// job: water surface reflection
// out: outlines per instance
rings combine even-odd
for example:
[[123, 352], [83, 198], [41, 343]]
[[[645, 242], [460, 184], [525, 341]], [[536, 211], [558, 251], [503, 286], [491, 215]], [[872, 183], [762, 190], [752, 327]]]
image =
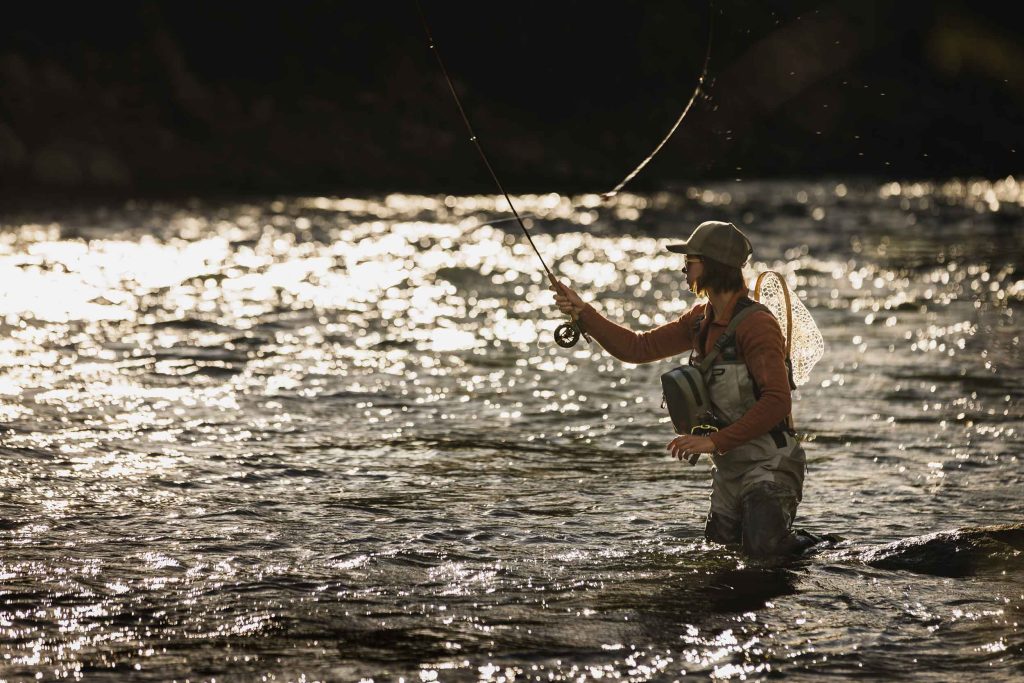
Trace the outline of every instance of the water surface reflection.
[[[0, 511], [0, 671], [8, 678], [288, 680], [513, 680], [670, 680], [687, 675], [730, 679], [843, 675], [944, 681], [962, 675], [1000, 680], [1022, 674], [1020, 549], [1007, 540], [921, 538], [899, 547], [885, 545], [948, 529], [1021, 522], [1022, 306], [1021, 187], [1007, 180], [944, 183], [740, 183], [645, 196], [623, 195], [607, 207], [595, 196], [532, 195], [515, 198], [548, 262], [611, 316], [638, 328], [671, 320], [693, 302], [680, 292], [679, 258], [661, 247], [705, 218], [724, 217], [749, 226], [760, 268], [778, 269], [796, 287], [821, 326], [829, 349], [797, 403], [796, 421], [807, 434], [811, 468], [801, 518], [806, 529], [844, 534], [846, 545], [788, 567], [758, 567], [700, 540], [709, 477], [706, 467], [683, 468], [662, 454], [669, 430], [656, 379], [670, 364], [625, 365], [584, 344], [565, 352], [550, 341], [558, 321], [535, 257], [496, 197], [283, 198], [241, 203], [130, 204], [116, 209], [50, 209], [5, 216], [0, 237], [0, 421], [3, 427]], [[964, 572], [930, 571], [955, 558], [971, 558]]]

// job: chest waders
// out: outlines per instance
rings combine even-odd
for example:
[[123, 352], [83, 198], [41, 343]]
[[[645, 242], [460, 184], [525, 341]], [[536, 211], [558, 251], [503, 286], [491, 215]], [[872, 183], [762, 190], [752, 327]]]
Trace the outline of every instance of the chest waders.
[[[722, 454], [711, 455], [714, 464], [711, 506], [706, 534], [712, 540], [727, 543], [742, 542], [751, 554], [764, 554], [755, 550], [762, 546], [774, 547], [783, 542], [801, 499], [806, 457], [793, 431], [791, 418], [787, 417], [771, 430]], [[691, 354], [690, 363], [701, 368], [712, 406], [712, 413], [719, 427], [723, 428], [739, 420], [760, 399], [760, 390], [738, 352], [735, 337], [736, 329], [745, 317], [756, 311], [769, 311], [766, 307], [745, 297], [738, 302], [732, 320], [712, 349], [702, 357], [697, 352], [705, 347], [710, 322], [700, 330], [703, 319], [695, 321], [695, 335], [698, 340], [697, 349]], [[761, 520], [770, 522], [763, 531], [753, 528]]]
[[[698, 351], [705, 346], [710, 323], [700, 330], [704, 318], [697, 319], [694, 324], [698, 347], [691, 355], [689, 364], [699, 367], [704, 378], [711, 403], [711, 411], [720, 429], [739, 420], [759, 399], [761, 394], [744, 361], [740, 358], [736, 343], [736, 331], [744, 318], [757, 311], [771, 312], [764, 306], [744, 297], [737, 302], [736, 309], [729, 324], [712, 349], [704, 356], [698, 355]], [[711, 456], [716, 467], [732, 471], [754, 464], [764, 464], [777, 467], [780, 459], [794, 451], [799, 444], [795, 437], [791, 417], [787, 417], [767, 433], [732, 449], [727, 454]]]

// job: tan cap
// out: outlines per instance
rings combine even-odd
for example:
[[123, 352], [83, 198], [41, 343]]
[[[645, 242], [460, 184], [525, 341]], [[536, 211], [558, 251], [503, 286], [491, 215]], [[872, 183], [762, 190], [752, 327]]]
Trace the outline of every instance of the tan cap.
[[667, 249], [672, 252], [706, 257], [728, 265], [741, 268], [752, 254], [752, 248], [749, 239], [732, 223], [716, 221], [706, 221], [697, 226], [688, 239], [680, 243], [668, 245]]

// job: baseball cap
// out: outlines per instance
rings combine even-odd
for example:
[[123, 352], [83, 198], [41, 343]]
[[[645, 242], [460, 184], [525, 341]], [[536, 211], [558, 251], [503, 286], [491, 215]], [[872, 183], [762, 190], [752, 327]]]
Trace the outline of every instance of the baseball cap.
[[752, 247], [750, 241], [741, 230], [731, 223], [718, 221], [706, 221], [697, 226], [688, 239], [680, 243], [668, 245], [667, 249], [672, 252], [706, 257], [728, 265], [741, 268], [752, 254]]

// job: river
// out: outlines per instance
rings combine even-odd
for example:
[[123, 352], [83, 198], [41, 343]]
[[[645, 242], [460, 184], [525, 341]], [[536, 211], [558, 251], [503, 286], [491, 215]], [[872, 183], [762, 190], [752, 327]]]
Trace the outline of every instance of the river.
[[1023, 185], [1011, 179], [924, 183], [853, 181], [731, 182], [601, 202], [599, 196], [524, 195], [513, 198], [551, 267], [610, 318], [640, 329], [673, 319], [695, 302], [679, 272], [683, 258], [662, 248], [706, 219], [734, 220], [746, 229], [756, 250], [748, 275], [771, 268], [783, 274], [814, 316], [827, 348], [793, 405], [810, 464], [797, 526], [846, 539], [784, 566], [761, 566], [701, 538], [711, 479], [707, 458], [690, 468], [665, 454], [672, 430], [661, 405], [659, 375], [684, 359], [637, 366], [614, 361], [595, 344], [559, 349], [550, 334], [560, 322], [535, 257], [499, 197], [402, 195], [134, 202], [11, 209], [0, 215], [0, 544], [0, 678], [7, 680], [347, 681], [764, 679], [1005, 680], [1024, 677], [1024, 563], [1019, 536], [994, 540], [971, 529], [1024, 522]]

